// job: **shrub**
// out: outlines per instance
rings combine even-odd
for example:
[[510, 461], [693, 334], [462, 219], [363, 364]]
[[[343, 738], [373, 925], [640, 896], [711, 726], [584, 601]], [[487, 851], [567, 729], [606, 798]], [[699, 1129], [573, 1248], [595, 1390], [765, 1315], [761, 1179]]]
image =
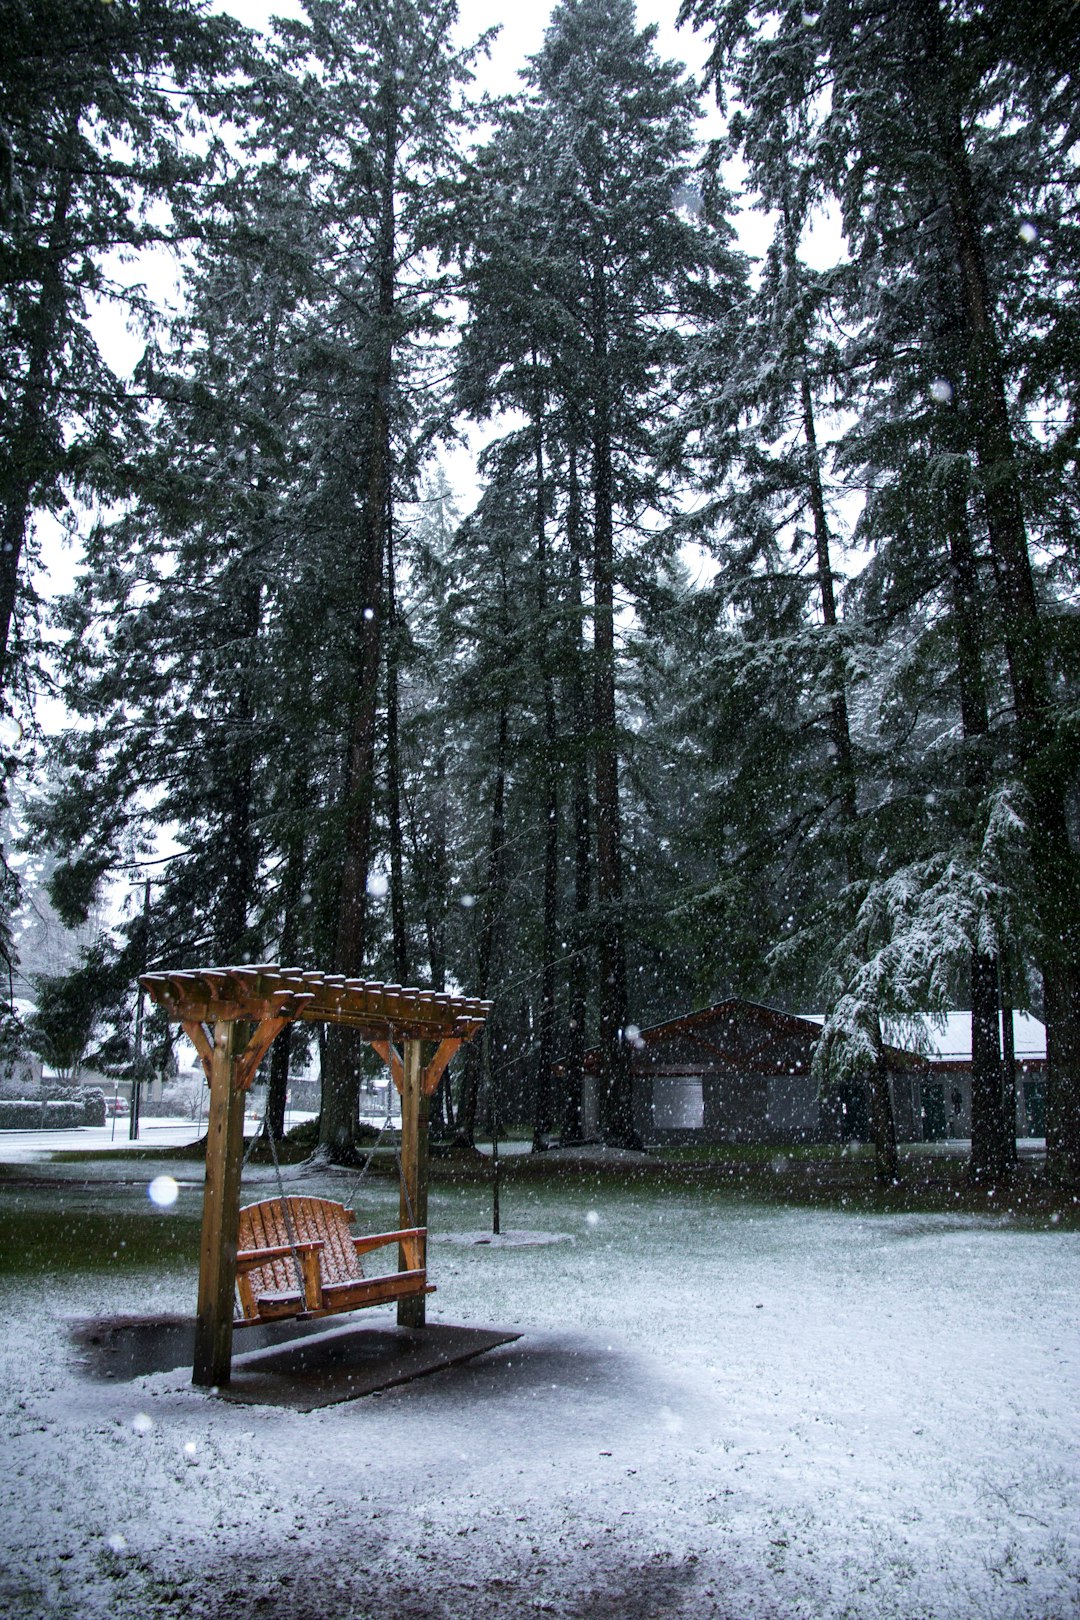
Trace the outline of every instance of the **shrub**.
[[84, 1123], [89, 1126], [103, 1126], [106, 1122], [106, 1100], [104, 1091], [97, 1087], [82, 1088], [81, 1094], [84, 1111]]
[[[87, 1122], [84, 1103], [76, 1100], [53, 1101], [9, 1100], [0, 1100], [0, 1129], [17, 1130], [52, 1129], [66, 1129], [81, 1126]], [[102, 1093], [102, 1123], [104, 1123], [104, 1098]]]
[[103, 1126], [106, 1122], [106, 1103], [104, 1091], [97, 1087], [65, 1088], [62, 1095], [41, 1099], [0, 1099], [0, 1129], [32, 1130], [37, 1129], [67, 1129], [82, 1126]]

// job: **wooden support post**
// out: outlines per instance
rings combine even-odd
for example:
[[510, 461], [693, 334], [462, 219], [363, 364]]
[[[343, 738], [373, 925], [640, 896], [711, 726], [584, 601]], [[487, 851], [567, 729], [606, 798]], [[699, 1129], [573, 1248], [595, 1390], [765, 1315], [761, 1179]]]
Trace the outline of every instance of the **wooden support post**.
[[[401, 1099], [401, 1150], [402, 1184], [400, 1196], [400, 1225], [402, 1229], [415, 1226], [426, 1227], [428, 1198], [428, 1131], [429, 1099], [423, 1092], [422, 1044], [419, 1039], [405, 1039]], [[426, 1320], [426, 1299], [421, 1295], [399, 1300], [397, 1310], [398, 1325], [405, 1327], [424, 1327]], [[403, 1245], [399, 1247], [399, 1270], [409, 1269]]]
[[243, 1124], [246, 1095], [237, 1082], [235, 1066], [249, 1039], [250, 1024], [239, 1021], [215, 1023], [210, 1082], [210, 1090], [193, 1384], [208, 1387], [228, 1385], [230, 1377], [239, 1208], [239, 1191], [243, 1152]]

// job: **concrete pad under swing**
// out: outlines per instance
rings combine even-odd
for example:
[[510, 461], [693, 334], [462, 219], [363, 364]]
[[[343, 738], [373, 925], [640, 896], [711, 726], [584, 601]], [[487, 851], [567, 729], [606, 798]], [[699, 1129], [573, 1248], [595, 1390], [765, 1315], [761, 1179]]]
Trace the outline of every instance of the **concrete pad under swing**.
[[[437, 1323], [415, 1330], [388, 1323], [345, 1324], [328, 1328], [323, 1322], [282, 1324], [277, 1330], [253, 1328], [243, 1341], [252, 1347], [233, 1357], [231, 1383], [214, 1395], [244, 1404], [274, 1405], [304, 1412], [373, 1394], [471, 1360], [488, 1351], [521, 1338], [517, 1332]], [[91, 1380], [121, 1382], [190, 1364], [196, 1326], [194, 1318], [170, 1315], [157, 1317], [103, 1317], [71, 1323], [69, 1334], [77, 1353], [80, 1373]]]
[[417, 1330], [391, 1325], [380, 1327], [349, 1325], [289, 1343], [234, 1356], [230, 1384], [219, 1392], [219, 1397], [236, 1403], [280, 1406], [299, 1411], [309, 1411], [376, 1393], [458, 1365], [520, 1338], [519, 1333], [433, 1323]]

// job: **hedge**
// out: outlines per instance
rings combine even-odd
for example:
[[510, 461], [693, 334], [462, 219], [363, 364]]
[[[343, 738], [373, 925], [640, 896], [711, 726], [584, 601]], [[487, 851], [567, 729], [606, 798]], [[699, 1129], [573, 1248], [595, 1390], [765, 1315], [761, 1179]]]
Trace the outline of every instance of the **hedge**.
[[103, 1125], [106, 1121], [104, 1093], [97, 1087], [65, 1100], [22, 1100], [0, 1099], [0, 1130], [68, 1129], [88, 1125]]

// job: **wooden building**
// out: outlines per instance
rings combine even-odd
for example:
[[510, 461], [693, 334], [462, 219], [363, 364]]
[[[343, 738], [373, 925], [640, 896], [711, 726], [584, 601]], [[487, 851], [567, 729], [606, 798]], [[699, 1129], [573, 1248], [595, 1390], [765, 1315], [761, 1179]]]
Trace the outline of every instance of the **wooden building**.
[[[970, 1013], [953, 1011], [945, 1016], [944, 1027], [929, 1029], [930, 1055], [920, 1078], [922, 1140], [968, 1139], [971, 1128], [971, 1040]], [[1012, 1013], [1012, 1043], [1014, 1063], [1015, 1128], [1018, 1138], [1044, 1138], [1045, 1130], [1046, 1029], [1042, 1022], [1029, 1014]]]
[[[869, 1089], [865, 1082], [848, 1083], [821, 1095], [811, 1065], [823, 1018], [811, 1015], [795, 1015], [736, 998], [638, 1031], [633, 1036], [634, 1125], [643, 1141], [656, 1144], [704, 1142], [774, 1144], [866, 1140], [869, 1136]], [[898, 1140], [915, 1141], [967, 1135], [970, 1130], [970, 1014], [950, 1014], [946, 1037], [924, 1060], [893, 1046], [885, 1048]], [[1035, 1135], [1032, 1125], [1041, 1127], [1037, 1035], [1025, 1027], [1038, 1021], [1026, 1019], [1016, 1038], [1018, 1067], [1025, 1063], [1018, 1085], [1018, 1133]], [[588, 1134], [597, 1128], [596, 1077], [599, 1053], [587, 1053], [583, 1110]], [[968, 1030], [966, 1053], [962, 1051], [964, 1026]]]

